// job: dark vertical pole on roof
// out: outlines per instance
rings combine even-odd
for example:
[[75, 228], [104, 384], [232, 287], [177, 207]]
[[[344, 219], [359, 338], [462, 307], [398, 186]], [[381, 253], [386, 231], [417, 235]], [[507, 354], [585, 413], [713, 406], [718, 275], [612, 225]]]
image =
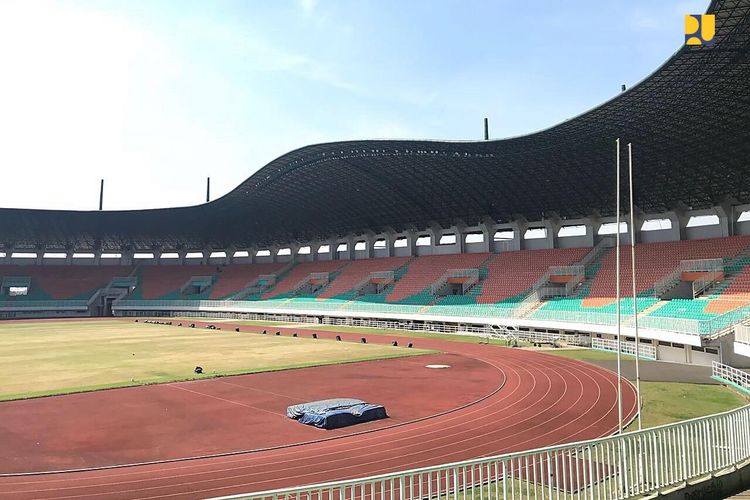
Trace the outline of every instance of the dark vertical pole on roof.
[[626, 86], [627, 85], [623, 84], [621, 86], [621, 92], [627, 91], [626, 90]]
[[103, 210], [103, 197], [104, 183], [104, 179], [101, 179], [100, 184], [100, 188], [99, 205], [99, 209], [100, 211]]
[[484, 120], [484, 140], [489, 140], [489, 131], [488, 118], [485, 117]]
[[206, 199], [207, 204], [210, 200], [210, 177], [207, 177], [206, 197]]

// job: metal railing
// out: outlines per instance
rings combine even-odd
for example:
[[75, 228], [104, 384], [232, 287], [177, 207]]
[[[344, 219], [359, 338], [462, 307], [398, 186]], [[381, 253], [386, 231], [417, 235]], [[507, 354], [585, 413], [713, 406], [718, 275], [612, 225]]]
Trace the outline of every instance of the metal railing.
[[681, 280], [682, 274], [682, 270], [679, 268], [677, 268], [661, 279], [654, 283], [654, 295], [659, 296], [663, 295], [667, 291], [672, 288]]
[[691, 479], [709, 475], [741, 463], [750, 458], [750, 405], [732, 411], [635, 432], [581, 442], [538, 449], [360, 478], [222, 497], [226, 500], [310, 500], [387, 499], [412, 500], [428, 498], [447, 499], [560, 499], [616, 499], [652, 494], [660, 490], [684, 484]]
[[[643, 343], [639, 344], [629, 341], [621, 341], [620, 352], [627, 355], [634, 356], [636, 355], [636, 348], [638, 352], [639, 358], [643, 359], [656, 360], [657, 358], [656, 348], [652, 345]], [[591, 348], [594, 349], [617, 353], [617, 341], [615, 340], [600, 338], [591, 338]]]
[[[461, 306], [431, 306], [335, 300], [301, 299], [266, 300], [262, 301], [217, 300], [117, 300], [112, 307], [118, 311], [159, 311], [164, 310], [187, 311], [210, 310], [264, 313], [275, 310], [287, 310], [301, 314], [314, 311], [336, 313], [401, 314], [413, 315], [417, 319], [424, 315], [435, 315], [473, 317], [480, 323], [489, 319], [519, 318], [519, 309], [526, 300], [513, 307], [501, 307], [490, 304], [473, 304]], [[731, 330], [734, 325], [750, 318], [750, 306], [745, 306], [707, 320], [701, 320], [652, 316], [639, 316], [639, 327], [656, 330], [705, 336], [710, 338], [717, 337]], [[616, 314], [580, 311], [552, 310], [536, 309], [530, 319], [551, 321], [598, 325], [616, 325]], [[632, 314], [624, 312], [621, 317], [623, 325], [632, 327], [633, 319]], [[533, 307], [534, 300], [529, 298], [528, 306]], [[12, 302], [19, 305], [22, 301]], [[60, 301], [67, 303], [72, 301]]]
[[746, 344], [750, 344], [750, 325], [744, 324], [739, 324], [734, 327], [735, 338], [735, 342]]
[[712, 378], [717, 379], [740, 389], [750, 394], [750, 374], [746, 372], [730, 366], [720, 363], [716, 361], [712, 361]]
[[692, 282], [692, 297], [695, 298], [709, 289], [721, 282], [724, 276], [723, 271], [711, 271], [705, 276]]
[[578, 264], [577, 265], [559, 266], [550, 266], [544, 274], [536, 281], [532, 287], [533, 289], [537, 289], [546, 285], [551, 276], [563, 276], [570, 275], [568, 276], [585, 275], [585, 266]]
[[587, 266], [593, 262], [601, 256], [606, 250], [615, 246], [615, 239], [610, 237], [606, 237], [599, 241], [578, 263], [579, 265]]
[[61, 310], [65, 311], [72, 310], [83, 311], [88, 310], [88, 300], [12, 300], [10, 301], [0, 301], [0, 310], [7, 311], [32, 310], [43, 311], [50, 311]]
[[479, 281], [479, 270], [475, 268], [468, 268], [464, 269], [448, 269], [431, 287], [431, 295], [437, 295], [441, 288], [446, 285], [449, 279], [454, 278], [464, 278], [467, 280], [462, 283], [462, 292], [466, 292], [469, 288]]
[[713, 259], [705, 259], [681, 260], [679, 270], [686, 272], [723, 272], [724, 268], [724, 264], [723, 259], [719, 258]]

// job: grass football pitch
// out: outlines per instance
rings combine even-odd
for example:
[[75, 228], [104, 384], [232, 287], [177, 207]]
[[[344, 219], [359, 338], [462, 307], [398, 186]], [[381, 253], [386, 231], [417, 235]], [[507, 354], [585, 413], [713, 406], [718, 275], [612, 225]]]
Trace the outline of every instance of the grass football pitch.
[[[6, 400], [110, 388], [294, 368], [418, 355], [430, 352], [424, 350], [306, 338], [293, 338], [287, 330], [285, 336], [263, 335], [248, 332], [236, 333], [233, 328], [214, 330], [151, 324], [129, 320], [88, 320], [84, 321], [0, 322], [0, 350], [4, 366], [0, 373], [0, 400]], [[204, 369], [202, 376], [194, 373], [196, 365]]]

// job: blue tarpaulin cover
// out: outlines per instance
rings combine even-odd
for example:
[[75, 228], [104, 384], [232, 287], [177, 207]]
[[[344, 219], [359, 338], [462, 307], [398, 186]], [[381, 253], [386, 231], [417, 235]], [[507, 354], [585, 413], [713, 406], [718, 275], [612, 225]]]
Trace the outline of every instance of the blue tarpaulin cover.
[[298, 420], [301, 423], [325, 429], [333, 429], [381, 419], [387, 418], [387, 414], [385, 408], [381, 405], [364, 403], [344, 408], [340, 408], [320, 413], [316, 413], [312, 412], [303, 414]]
[[352, 406], [364, 404], [365, 402], [361, 400], [352, 398], [335, 398], [333, 399], [321, 400], [289, 406], [287, 409], [287, 416], [292, 419], [299, 419], [304, 413], [315, 413], [320, 414], [337, 409], [352, 407]]

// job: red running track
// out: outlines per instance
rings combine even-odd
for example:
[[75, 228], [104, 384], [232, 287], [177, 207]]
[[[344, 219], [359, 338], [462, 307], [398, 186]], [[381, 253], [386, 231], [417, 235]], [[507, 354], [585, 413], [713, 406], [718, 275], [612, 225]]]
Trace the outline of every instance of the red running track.
[[[364, 476], [604, 436], [617, 430], [616, 375], [596, 366], [542, 353], [432, 339], [411, 339], [417, 346], [475, 359], [500, 371], [504, 380], [502, 389], [475, 403], [445, 414], [398, 426], [391, 426], [366, 433], [283, 448], [218, 457], [90, 471], [0, 477], [0, 498], [200, 498]], [[623, 387], [624, 414], [631, 419], [636, 411], [635, 391], [628, 382]], [[438, 400], [444, 397], [441, 386], [432, 385], [422, 391]], [[368, 342], [389, 342], [397, 336], [368, 335]], [[358, 341], [361, 335], [340, 334], [344, 340]], [[331, 338], [336, 334], [317, 331], [319, 338]], [[258, 331], [252, 327], [242, 327], [243, 331]], [[399, 336], [400, 343], [410, 340]], [[303, 335], [313, 333], [305, 328]]]

